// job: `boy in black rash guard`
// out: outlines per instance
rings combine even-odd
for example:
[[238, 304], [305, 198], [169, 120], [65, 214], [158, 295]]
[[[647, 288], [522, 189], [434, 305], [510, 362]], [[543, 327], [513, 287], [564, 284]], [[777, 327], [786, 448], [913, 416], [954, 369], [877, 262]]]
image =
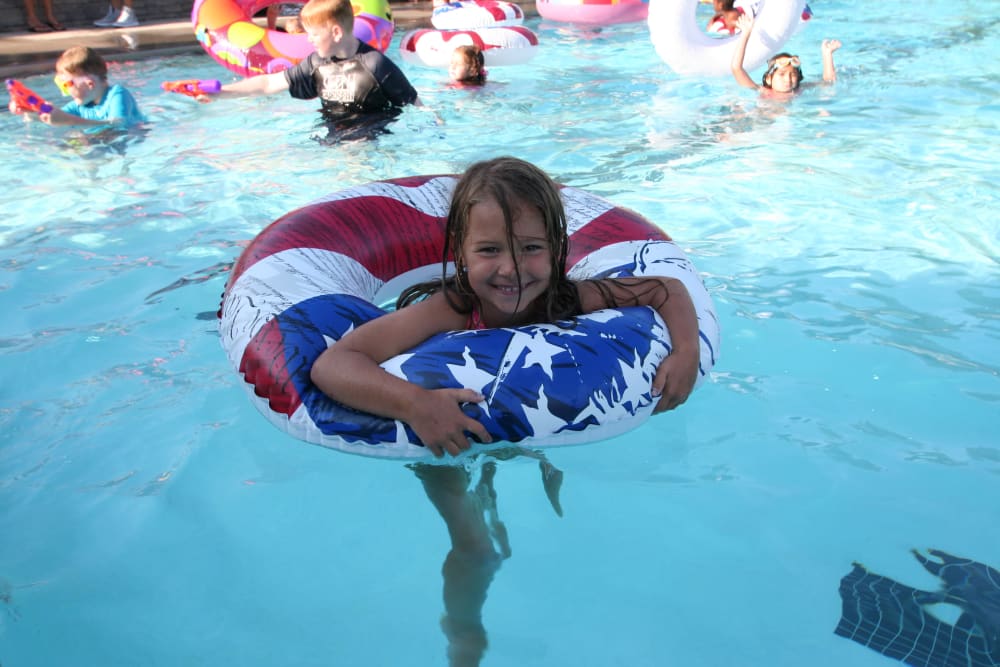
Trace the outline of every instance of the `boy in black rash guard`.
[[350, 0], [311, 0], [302, 9], [300, 18], [310, 43], [315, 47], [315, 51], [292, 68], [281, 72], [256, 76], [222, 86], [222, 92], [238, 95], [273, 94], [287, 90], [292, 97], [299, 99], [321, 99], [324, 118], [340, 128], [344, 125], [353, 126], [359, 121], [370, 127], [370, 114], [391, 119], [407, 104], [419, 104], [418, 94], [398, 67], [379, 51], [357, 39], [353, 34], [354, 17]]

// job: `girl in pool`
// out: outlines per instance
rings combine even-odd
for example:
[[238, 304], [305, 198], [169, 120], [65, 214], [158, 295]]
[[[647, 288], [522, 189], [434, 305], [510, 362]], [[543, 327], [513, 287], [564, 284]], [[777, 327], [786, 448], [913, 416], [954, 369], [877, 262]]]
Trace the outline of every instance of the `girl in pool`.
[[566, 277], [568, 241], [566, 217], [557, 185], [539, 168], [516, 158], [504, 157], [473, 164], [459, 181], [453, 193], [446, 224], [443, 257], [454, 256], [456, 275], [446, 276], [443, 268], [440, 280], [411, 287], [400, 295], [396, 311], [375, 319], [350, 332], [320, 355], [310, 371], [313, 382], [332, 399], [359, 410], [406, 422], [434, 456], [457, 455], [470, 447], [469, 435], [482, 442], [491, 442], [484, 425], [462, 413], [461, 404], [485, 400], [473, 389], [426, 389], [386, 373], [378, 364], [441, 332], [557, 321], [609, 307], [650, 306], [657, 310], [668, 327], [673, 349], [659, 367], [652, 384], [653, 395], [659, 397], [654, 413], [676, 408], [688, 398], [697, 375], [699, 351], [697, 318], [690, 296], [680, 280], [656, 277], [572, 281]]
[[[655, 412], [672, 409], [684, 402], [692, 389], [698, 370], [698, 323], [691, 299], [681, 281], [657, 277], [572, 281], [565, 276], [568, 242], [566, 217], [557, 185], [539, 168], [516, 158], [504, 157], [472, 164], [455, 186], [446, 222], [442, 275], [438, 281], [413, 286], [401, 293], [395, 311], [361, 325], [328, 348], [314, 363], [310, 378], [329, 397], [354, 408], [407, 422], [434, 456], [457, 455], [470, 447], [469, 434], [483, 443], [492, 441], [483, 424], [463, 414], [460, 405], [485, 399], [472, 389], [426, 389], [386, 373], [378, 364], [443, 331], [554, 322], [610, 306], [654, 306], [668, 326], [673, 348], [654, 376], [653, 393], [660, 396]], [[443, 565], [445, 613], [440, 624], [448, 640], [449, 666], [477, 667], [488, 645], [481, 613], [493, 575], [511, 552], [505, 526], [499, 519], [493, 482], [496, 460], [482, 462], [479, 483], [470, 490], [472, 476], [468, 465], [409, 464], [447, 526], [452, 545]], [[558, 516], [563, 514], [558, 499], [563, 474], [538, 453], [514, 446], [485, 453], [494, 460], [530, 455], [539, 460], [545, 492]], [[448, 255], [453, 255], [456, 275], [446, 276]]]
[[[786, 97], [799, 91], [803, 78], [799, 56], [786, 53], [779, 53], [767, 61], [768, 68], [762, 78], [761, 85], [756, 84], [745, 70], [743, 64], [748, 41], [753, 30], [754, 18], [750, 12], [739, 16], [737, 23], [741, 32], [737, 39], [731, 63], [731, 70], [737, 82], [742, 86], [759, 90], [764, 94], [771, 97]], [[841, 45], [841, 41], [827, 39], [822, 42], [823, 81], [828, 83], [835, 82], [836, 76], [833, 54]]]
[[452, 81], [457, 84], [464, 85], [473, 85], [480, 86], [485, 84], [486, 78], [485, 60], [482, 50], [476, 45], [463, 45], [455, 48], [452, 52], [449, 67], [449, 74]]

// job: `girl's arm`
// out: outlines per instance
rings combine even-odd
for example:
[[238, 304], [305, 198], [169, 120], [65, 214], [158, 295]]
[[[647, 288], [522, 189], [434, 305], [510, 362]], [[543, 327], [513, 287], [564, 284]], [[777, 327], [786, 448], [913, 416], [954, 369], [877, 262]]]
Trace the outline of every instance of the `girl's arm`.
[[437, 333], [465, 328], [466, 317], [454, 311], [440, 292], [425, 300], [377, 318], [348, 333], [319, 356], [311, 369], [311, 380], [329, 397], [349, 407], [381, 416], [406, 422], [435, 456], [441, 457], [444, 451], [454, 455], [471, 446], [466, 433], [471, 433], [484, 442], [492, 442], [489, 434], [482, 424], [464, 414], [459, 407], [463, 403], [483, 401], [483, 396], [473, 389], [445, 389], [429, 390], [391, 375], [378, 364], [411, 348]]
[[740, 16], [737, 22], [740, 32], [737, 38], [731, 61], [731, 70], [737, 82], [742, 86], [755, 89], [759, 89], [757, 85], [745, 70], [743, 65], [745, 57], [747, 45], [749, 39], [754, 25], [754, 18], [751, 12], [748, 11]]
[[[666, 324], [670, 336], [672, 348], [670, 353], [659, 366], [652, 384], [652, 395], [661, 397], [654, 410], [654, 414], [675, 408], [684, 403], [692, 390], [698, 373], [700, 352], [697, 314], [687, 289], [678, 279], [657, 277], [642, 277], [602, 280], [599, 284], [608, 291], [616, 306], [647, 306], [655, 308]], [[583, 312], [588, 313], [608, 307], [604, 291], [593, 282], [580, 282], [579, 290]]]
[[826, 82], [836, 82], [836, 74], [833, 55], [834, 52], [842, 46], [840, 40], [828, 40], [823, 41], [821, 45], [823, 69], [823, 80]]

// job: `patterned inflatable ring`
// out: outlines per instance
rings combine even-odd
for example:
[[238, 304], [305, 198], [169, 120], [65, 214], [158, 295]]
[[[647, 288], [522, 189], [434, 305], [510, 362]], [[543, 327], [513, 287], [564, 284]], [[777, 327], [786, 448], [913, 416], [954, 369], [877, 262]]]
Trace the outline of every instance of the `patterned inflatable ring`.
[[[274, 424], [296, 438], [342, 451], [376, 457], [411, 459], [431, 456], [405, 424], [349, 409], [327, 398], [309, 380], [313, 360], [348, 330], [385, 313], [377, 304], [390, 303], [406, 286], [439, 276], [444, 222], [456, 176], [421, 176], [372, 183], [339, 192], [284, 215], [261, 232], [240, 255], [226, 286], [219, 315], [221, 342], [234, 369], [243, 377], [254, 405]], [[481, 391], [487, 400], [465, 408], [468, 414], [482, 422], [496, 442], [527, 442], [539, 447], [585, 443], [612, 437], [639, 426], [652, 413], [651, 380], [671, 345], [661, 318], [652, 309], [635, 307], [600, 311], [566, 323], [443, 333], [382, 364], [387, 371], [429, 388], [466, 387]], [[714, 364], [719, 347], [719, 328], [712, 301], [692, 264], [668, 236], [641, 216], [588, 193], [567, 187], [562, 190], [570, 229], [569, 275], [574, 278], [641, 275], [671, 276], [685, 282], [698, 313], [701, 347], [699, 384]]]
[[501, 0], [462, 0], [443, 4], [433, 9], [430, 23], [438, 30], [468, 30], [481, 28], [520, 25], [524, 19], [524, 14], [519, 5]]
[[592, 25], [604, 25], [645, 21], [649, 11], [649, 0], [536, 0], [536, 10], [541, 17], [553, 21]]
[[482, 50], [487, 67], [522, 64], [528, 62], [536, 55], [538, 47], [538, 36], [525, 26], [509, 26], [468, 30], [449, 30], [417, 29], [404, 34], [400, 42], [400, 51], [404, 61], [432, 67], [448, 67], [452, 52], [456, 47], [464, 45], [476, 45]]
[[[304, 33], [292, 34], [276, 30], [269, 30], [256, 24], [252, 17], [258, 11], [279, 0], [195, 0], [192, 8], [191, 19], [196, 38], [209, 55], [220, 64], [240, 76], [249, 77], [281, 71], [295, 65], [315, 50]], [[358, 39], [383, 52], [389, 47], [395, 29], [388, 0], [363, 0], [352, 4], [355, 10], [354, 34]]]
[[[648, 19], [651, 39], [658, 54], [675, 73], [683, 75], [712, 76], [731, 76], [731, 58], [734, 47], [735, 36], [721, 37], [709, 35], [696, 21], [697, 0], [651, 0]], [[753, 32], [747, 45], [744, 66], [747, 71], [758, 68], [780, 49], [801, 24], [806, 0], [762, 0], [755, 14]]]

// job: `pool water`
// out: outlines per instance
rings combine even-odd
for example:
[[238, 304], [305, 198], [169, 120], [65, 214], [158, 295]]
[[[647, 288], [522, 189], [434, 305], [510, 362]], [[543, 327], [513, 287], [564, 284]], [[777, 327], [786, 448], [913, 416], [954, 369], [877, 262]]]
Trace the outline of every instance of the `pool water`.
[[[381, 178], [457, 172], [472, 160], [508, 153], [533, 161], [560, 180], [641, 212], [676, 238], [702, 272], [721, 316], [723, 339], [718, 367], [683, 407], [614, 440], [548, 452], [565, 476], [560, 519], [546, 502], [535, 461], [500, 462], [495, 488], [514, 554], [497, 571], [482, 613], [490, 641], [483, 666], [890, 665], [895, 661], [832, 633], [842, 610], [837, 586], [854, 561], [919, 589], [938, 588], [908, 550], [934, 548], [999, 566], [1000, 536], [993, 526], [1000, 497], [1000, 223], [998, 219], [1000, 77], [995, 55], [997, 19], [979, 3], [937, 0], [922, 3], [815, 1], [813, 18], [786, 46], [802, 56], [807, 81], [819, 79], [821, 39], [840, 38], [837, 85], [810, 89], [788, 104], [765, 101], [727, 79], [681, 79], [657, 58], [644, 23], [589, 29], [531, 20], [543, 46], [529, 65], [493, 68], [485, 90], [450, 89], [444, 72], [401, 63], [427, 107], [409, 109], [375, 141], [325, 143], [313, 104], [281, 96], [205, 103], [159, 92], [161, 80], [228, 76], [203, 53], [114, 64], [111, 77], [132, 89], [152, 122], [148, 133], [111, 144], [0, 115], [7, 188], [0, 189], [0, 371], [0, 660], [6, 665], [444, 665], [441, 568], [449, 536], [414, 475], [400, 463], [356, 457], [301, 443], [277, 430], [255, 411], [220, 348], [214, 316], [229, 266], [249, 239], [274, 218], [332, 191]], [[24, 80], [42, 94], [58, 96], [49, 76]], [[937, 612], [954, 623], [954, 606]]]

